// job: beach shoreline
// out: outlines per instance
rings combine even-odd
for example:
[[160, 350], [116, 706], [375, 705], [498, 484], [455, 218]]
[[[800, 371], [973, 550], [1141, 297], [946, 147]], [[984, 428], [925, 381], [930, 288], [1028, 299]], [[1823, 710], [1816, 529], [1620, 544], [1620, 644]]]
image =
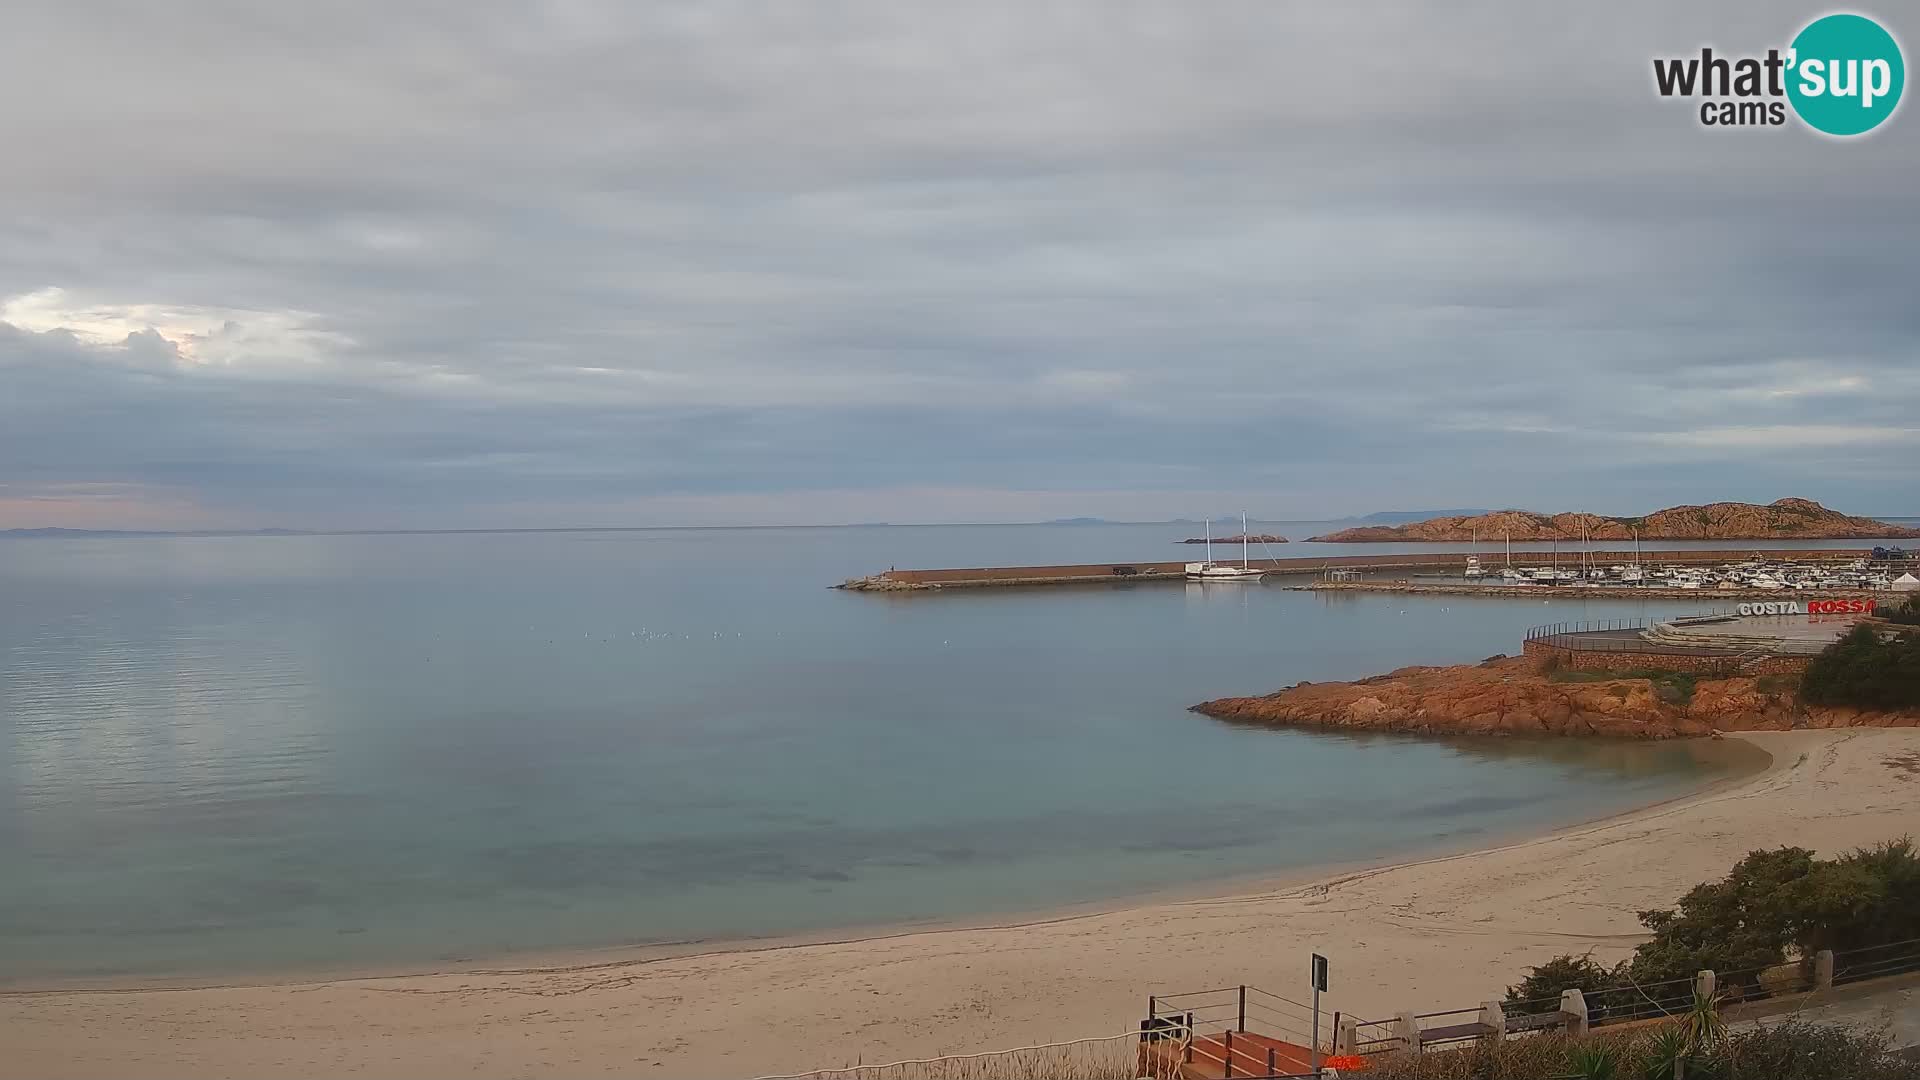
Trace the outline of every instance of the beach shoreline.
[[1507, 844], [1346, 871], [1293, 874], [1267, 888], [989, 926], [902, 929], [888, 936], [761, 944], [649, 959], [601, 953], [596, 962], [563, 967], [487, 968], [194, 988], [0, 991], [0, 1039], [12, 1048], [0, 1075], [89, 1076], [132, 1073], [160, 1076], [592, 1072], [677, 1076], [747, 1076], [894, 1057], [987, 1050], [1053, 1039], [1115, 1034], [1135, 1023], [1146, 995], [1245, 982], [1284, 992], [1302, 981], [1307, 951], [1330, 954], [1336, 969], [1328, 1008], [1365, 1015], [1478, 1005], [1549, 955], [1590, 950], [1612, 961], [1644, 937], [1632, 912], [1670, 904], [1689, 886], [1720, 874], [1751, 848], [1796, 843], [1828, 853], [1920, 831], [1913, 776], [1892, 764], [1920, 753], [1920, 733], [1910, 728], [1744, 733], [1738, 737], [1772, 756], [1765, 769], [1676, 799]]

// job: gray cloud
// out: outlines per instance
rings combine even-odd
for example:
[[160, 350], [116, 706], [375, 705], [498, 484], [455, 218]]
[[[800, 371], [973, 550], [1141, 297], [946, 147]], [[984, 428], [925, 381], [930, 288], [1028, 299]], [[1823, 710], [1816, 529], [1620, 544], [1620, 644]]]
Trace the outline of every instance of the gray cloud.
[[60, 524], [70, 508], [132, 524], [351, 526], [874, 519], [1201, 514], [1227, 499], [1273, 517], [1430, 503], [1633, 510], [1683, 500], [1811, 495], [1864, 513], [1915, 509], [1905, 468], [1920, 445], [1914, 119], [1860, 142], [1833, 143], [1796, 129], [1712, 133], [1650, 89], [1649, 57], [1780, 44], [1812, 12], [1785, 5], [1434, 8], [1429, 5], [965, 5], [406, 5], [291, 11], [218, 3], [107, 8], [27, 3], [0, 52], [0, 446], [0, 524]]

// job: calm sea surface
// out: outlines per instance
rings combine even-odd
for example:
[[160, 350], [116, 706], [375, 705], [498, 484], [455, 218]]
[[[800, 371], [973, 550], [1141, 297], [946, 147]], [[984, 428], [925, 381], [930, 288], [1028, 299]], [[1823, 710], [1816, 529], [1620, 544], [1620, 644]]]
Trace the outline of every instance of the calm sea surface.
[[[0, 540], [0, 979], [312, 969], [419, 963], [560, 948], [753, 936], [1038, 909], [1323, 863], [1397, 855], [1590, 817], [1686, 791], [1735, 768], [1724, 747], [1349, 737], [1235, 728], [1184, 711], [1199, 699], [1512, 652], [1533, 623], [1694, 611], [1688, 602], [1319, 595], [1266, 586], [1147, 585], [912, 595], [843, 594], [825, 585], [887, 567], [1178, 559], [1190, 525], [704, 530], [506, 534]], [[1278, 526], [1302, 537], [1332, 526]]]

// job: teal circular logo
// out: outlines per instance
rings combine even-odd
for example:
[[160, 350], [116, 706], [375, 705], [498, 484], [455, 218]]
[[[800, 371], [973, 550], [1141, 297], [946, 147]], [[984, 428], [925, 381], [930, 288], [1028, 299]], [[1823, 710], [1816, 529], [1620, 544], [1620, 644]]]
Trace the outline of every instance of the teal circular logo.
[[1831, 14], [1815, 20], [1800, 31], [1791, 44], [1787, 93], [1795, 112], [1807, 125], [1832, 136], [1851, 136], [1866, 133], [1885, 121], [1897, 108], [1904, 86], [1904, 60], [1898, 44], [1891, 34], [1872, 19], [1856, 14]]

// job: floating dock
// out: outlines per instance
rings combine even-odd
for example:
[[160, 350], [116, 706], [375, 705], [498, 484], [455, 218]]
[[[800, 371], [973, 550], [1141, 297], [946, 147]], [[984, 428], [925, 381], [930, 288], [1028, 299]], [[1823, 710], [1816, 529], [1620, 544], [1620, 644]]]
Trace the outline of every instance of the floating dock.
[[[988, 587], [1117, 584], [1185, 581], [1185, 560], [1172, 561], [908, 570], [896, 569], [848, 581], [835, 587], [855, 591], [896, 592]], [[1462, 570], [1469, 553], [1456, 551], [1367, 555], [1248, 559], [1250, 566], [1283, 575], [1317, 575], [1336, 570], [1428, 572], [1437, 573]], [[1630, 550], [1586, 551], [1586, 561], [1599, 564], [1688, 565], [1733, 563], [1764, 554], [1769, 560], [1815, 564], [1845, 562], [1872, 557], [1869, 549], [1664, 550], [1635, 553]], [[1514, 551], [1511, 564], [1578, 566], [1582, 552]], [[1534, 586], [1531, 591], [1594, 592], [1577, 586]], [[1684, 590], [1691, 596], [1727, 595], [1723, 589]], [[1348, 588], [1380, 588], [1390, 583], [1342, 582]], [[1483, 560], [1495, 558], [1506, 564], [1506, 553], [1480, 553]], [[1475, 592], [1507, 587], [1493, 584], [1471, 587]], [[1632, 587], [1631, 595], [1650, 595], [1652, 590]], [[1237, 560], [1223, 559], [1217, 561], [1237, 564]]]

